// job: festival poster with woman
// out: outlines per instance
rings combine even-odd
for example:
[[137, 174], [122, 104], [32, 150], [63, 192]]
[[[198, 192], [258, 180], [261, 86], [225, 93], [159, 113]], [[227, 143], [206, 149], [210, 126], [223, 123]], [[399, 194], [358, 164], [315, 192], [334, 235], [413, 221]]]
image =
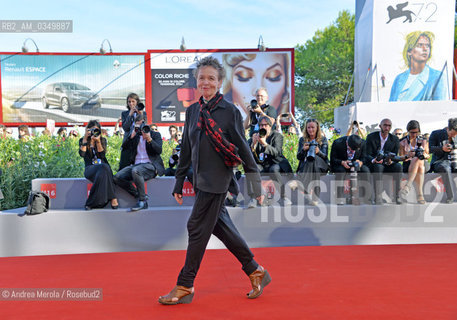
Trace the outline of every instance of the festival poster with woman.
[[373, 2], [373, 43], [371, 75], [371, 102], [378, 102], [450, 100], [452, 96], [453, 51], [454, 33], [454, 21], [455, 1], [449, 0], [432, 1], [426, 0], [416, 2], [406, 1], [378, 0]]
[[150, 51], [151, 79], [151, 89], [153, 121], [159, 123], [177, 123], [185, 121], [185, 109], [200, 98], [196, 91], [196, 82], [192, 72], [195, 66], [196, 61], [210, 55], [218, 59], [223, 65], [227, 73], [220, 91], [224, 96], [226, 100], [236, 105], [244, 118], [248, 115], [247, 107], [255, 97], [255, 91], [262, 87], [267, 89], [269, 97], [268, 103], [277, 109], [278, 114], [292, 111], [293, 81], [292, 63], [293, 59], [293, 49], [270, 49], [265, 52], [242, 50], [192, 51], [168, 53], [156, 51]]

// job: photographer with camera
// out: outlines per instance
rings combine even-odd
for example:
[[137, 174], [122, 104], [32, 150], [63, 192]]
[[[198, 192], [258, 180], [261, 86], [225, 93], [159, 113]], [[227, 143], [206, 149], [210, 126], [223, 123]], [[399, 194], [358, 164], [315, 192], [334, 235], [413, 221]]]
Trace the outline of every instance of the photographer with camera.
[[[165, 176], [175, 176], [176, 171], [175, 167], [178, 163], [180, 158], [181, 147], [182, 139], [181, 141], [182, 135], [181, 133], [181, 138], [177, 141], [178, 145], [172, 150], [172, 154], [169, 159], [169, 163], [168, 161], [169, 166], [165, 171]], [[192, 185], [193, 181], [193, 172], [192, 167], [191, 165], [187, 171], [186, 176], [188, 180]]]
[[[344, 136], [334, 141], [331, 148], [330, 159], [331, 171], [335, 173], [335, 180], [341, 182], [349, 172], [351, 175], [351, 199], [350, 203], [355, 205], [360, 204], [357, 184], [357, 180], [362, 180], [368, 182], [369, 168], [363, 164], [364, 156], [365, 141], [359, 136], [355, 134], [348, 136]], [[337, 197], [337, 204], [341, 205], [346, 203], [343, 197], [342, 187], [337, 187], [336, 193]]]
[[[281, 173], [292, 173], [292, 169], [288, 161], [282, 154], [283, 136], [277, 132], [272, 130], [272, 123], [269, 117], [265, 116], [259, 119], [259, 131], [254, 133], [252, 137], [248, 141], [255, 160], [259, 169], [260, 173], [269, 173], [271, 178], [280, 188], [280, 195], [285, 206], [289, 206], [293, 203], [285, 195], [284, 184], [283, 186]], [[252, 191], [247, 190], [251, 199], [248, 205], [249, 208], [256, 207], [257, 203]]]
[[419, 122], [415, 120], [410, 120], [407, 125], [407, 130], [408, 134], [400, 140], [400, 148], [399, 155], [405, 157], [403, 164], [403, 172], [408, 174], [408, 180], [406, 185], [400, 190], [400, 194], [404, 199], [408, 194], [414, 181], [416, 185], [416, 190], [417, 202], [420, 204], [426, 204], [423, 193], [424, 178], [426, 170], [425, 159], [430, 158], [428, 143], [420, 134], [420, 126]]
[[[298, 135], [296, 136], [301, 137], [301, 134], [300, 127], [292, 113], [284, 113], [279, 115], [278, 115], [276, 119], [276, 131], [280, 133], [281, 134], [283, 134], [283, 126], [285, 131], [286, 128], [287, 130], [287, 134], [294, 135]], [[289, 123], [293, 123], [284, 127], [281, 123], [285, 123], [283, 122]]]
[[249, 113], [244, 122], [244, 128], [246, 129], [250, 128], [249, 135], [252, 138], [253, 132], [259, 130], [259, 122], [261, 117], [268, 117], [270, 121], [273, 125], [273, 131], [276, 127], [275, 124], [275, 120], [277, 116], [277, 112], [275, 108], [267, 104], [268, 100], [268, 96], [267, 89], [263, 88], [256, 89], [255, 99], [251, 101], [250, 106], [247, 107]]
[[101, 127], [98, 121], [92, 120], [88, 122], [85, 130], [85, 134], [79, 141], [79, 155], [84, 158], [85, 166], [84, 177], [93, 183], [85, 205], [85, 210], [90, 210], [93, 208], [104, 208], [109, 201], [113, 210], [118, 208], [118, 202], [115, 194], [112, 170], [106, 158], [107, 142], [106, 138], [101, 136]]
[[453, 179], [451, 174], [457, 172], [457, 118], [450, 118], [448, 121], [448, 126], [443, 129], [433, 131], [430, 136], [429, 140], [430, 152], [432, 153], [431, 170], [440, 174], [446, 189], [447, 198], [446, 203], [452, 203], [454, 200], [454, 195], [452, 183]]
[[[143, 115], [146, 122], [147, 116], [145, 111], [145, 107], [143, 103], [141, 103], [139, 96], [135, 93], [130, 93], [127, 97], [126, 101], [128, 110], [122, 112], [121, 114], [122, 128], [125, 133], [131, 132], [134, 128], [134, 124], [138, 115]], [[121, 148], [121, 153], [119, 167], [119, 171], [123, 169], [124, 167], [128, 166], [131, 156], [128, 152]]]
[[[138, 200], [137, 205], [130, 210], [135, 211], [148, 208], [147, 197], [145, 193], [144, 182], [153, 178], [159, 175], [163, 175], [165, 170], [161, 157], [162, 149], [162, 139], [159, 132], [151, 130], [150, 126], [146, 125], [144, 115], [138, 114], [135, 120], [134, 126], [132, 130], [126, 134], [122, 146], [122, 148], [130, 153], [129, 165], [118, 172], [114, 177], [114, 182], [133, 196]], [[132, 186], [132, 181], [136, 185]]]
[[312, 188], [315, 192], [311, 192], [312, 183], [313, 184], [320, 180], [321, 176], [327, 174], [329, 169], [328, 158], [328, 142], [321, 130], [319, 122], [315, 119], [308, 119], [305, 124], [303, 135], [300, 139], [297, 154], [297, 158], [299, 162], [297, 170], [298, 176], [303, 183], [305, 190], [305, 199], [313, 205], [317, 205], [320, 194], [320, 186], [318, 185]]
[[366, 139], [367, 133], [366, 135], [366, 131], [360, 126], [364, 123], [356, 121], [355, 119], [350, 125], [348, 130], [346, 134], [346, 136], [349, 136], [355, 134], [359, 136], [363, 139]]
[[397, 156], [399, 149], [399, 141], [398, 137], [390, 133], [392, 127], [392, 123], [390, 119], [383, 119], [379, 125], [380, 131], [373, 132], [368, 135], [366, 141], [366, 149], [365, 163], [373, 174], [375, 199], [374, 204], [379, 205], [383, 204], [382, 200], [383, 182], [382, 177], [383, 173], [393, 173], [395, 203], [398, 204], [402, 203], [399, 192], [400, 190], [400, 185], [402, 166], [399, 162], [403, 159]]

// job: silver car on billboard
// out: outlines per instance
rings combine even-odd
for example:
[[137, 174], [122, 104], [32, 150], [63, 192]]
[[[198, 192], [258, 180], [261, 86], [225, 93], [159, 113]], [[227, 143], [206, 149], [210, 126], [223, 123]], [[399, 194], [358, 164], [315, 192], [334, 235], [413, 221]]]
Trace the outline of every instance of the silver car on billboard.
[[87, 87], [80, 84], [68, 82], [60, 82], [56, 83], [48, 84], [45, 88], [42, 95], [42, 106], [47, 109], [51, 105], [59, 106], [65, 112], [70, 112], [73, 108], [92, 109], [101, 108], [101, 99], [99, 95]]

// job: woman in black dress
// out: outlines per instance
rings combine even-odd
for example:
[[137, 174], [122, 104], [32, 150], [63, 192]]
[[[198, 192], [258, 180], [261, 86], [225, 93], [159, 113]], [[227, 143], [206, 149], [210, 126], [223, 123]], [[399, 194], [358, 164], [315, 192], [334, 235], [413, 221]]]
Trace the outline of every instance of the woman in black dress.
[[[303, 133], [303, 137], [300, 138], [297, 156], [299, 163], [297, 171], [300, 179], [303, 183], [307, 200], [313, 205], [317, 205], [317, 200], [320, 194], [320, 188], [318, 183], [321, 176], [326, 174], [329, 170], [328, 157], [328, 142], [326, 138], [322, 133], [319, 122], [315, 119], [308, 119], [305, 124], [305, 127]], [[314, 188], [313, 196], [311, 199], [310, 192]]]
[[84, 176], [93, 183], [89, 196], [86, 201], [85, 209], [90, 210], [93, 208], [104, 208], [109, 201], [113, 209], [118, 209], [118, 203], [114, 189], [113, 175], [109, 164], [105, 155], [107, 148], [107, 142], [105, 138], [101, 136], [101, 127], [98, 121], [94, 120], [91, 120], [86, 127], [85, 136], [79, 140], [79, 155], [84, 158], [85, 166]]

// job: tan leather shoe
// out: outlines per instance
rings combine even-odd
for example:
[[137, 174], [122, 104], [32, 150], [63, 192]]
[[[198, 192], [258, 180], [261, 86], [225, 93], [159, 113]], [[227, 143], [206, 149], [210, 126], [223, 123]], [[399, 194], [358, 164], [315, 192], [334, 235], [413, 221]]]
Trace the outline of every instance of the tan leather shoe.
[[193, 287], [189, 288], [182, 286], [177, 285], [173, 288], [171, 292], [164, 296], [160, 296], [158, 300], [158, 302], [162, 304], [167, 305], [186, 304], [191, 303], [194, 295], [194, 289]]
[[265, 270], [262, 266], [259, 266], [256, 271], [255, 271], [249, 275], [249, 278], [251, 282], [252, 290], [246, 295], [250, 299], [254, 299], [260, 296], [263, 292], [263, 288], [268, 285], [271, 281], [271, 277], [268, 272], [269, 271]]

